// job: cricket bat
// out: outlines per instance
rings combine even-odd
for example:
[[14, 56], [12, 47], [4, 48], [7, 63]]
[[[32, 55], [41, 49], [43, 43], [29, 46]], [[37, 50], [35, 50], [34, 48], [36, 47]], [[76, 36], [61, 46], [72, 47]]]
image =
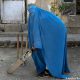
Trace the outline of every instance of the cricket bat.
[[28, 58], [31, 56], [32, 52], [29, 50], [27, 50], [27, 52], [23, 54], [23, 56], [17, 60], [14, 64], [11, 65], [7, 71], [8, 74], [13, 74], [23, 63], [24, 65], [24, 63], [27, 59]]

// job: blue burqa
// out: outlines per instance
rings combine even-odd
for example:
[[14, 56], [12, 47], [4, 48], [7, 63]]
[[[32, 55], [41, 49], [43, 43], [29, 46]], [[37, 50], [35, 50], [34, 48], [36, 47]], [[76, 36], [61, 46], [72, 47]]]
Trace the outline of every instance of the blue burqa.
[[67, 63], [67, 52], [66, 48], [67, 50], [66, 43], [67, 31], [65, 25], [59, 17], [58, 17], [53, 13], [51, 13], [45, 10], [41, 9], [34, 5], [32, 5], [28, 7], [29, 12], [30, 16], [29, 14], [28, 27], [28, 36], [29, 48], [33, 48], [31, 47], [37, 48], [37, 50], [32, 51], [32, 57], [33, 59], [38, 73], [40, 73], [45, 70], [46, 66], [47, 67], [52, 76], [59, 78], [65, 78], [68, 76], [63, 73], [68, 72], [69, 72], [68, 66]]

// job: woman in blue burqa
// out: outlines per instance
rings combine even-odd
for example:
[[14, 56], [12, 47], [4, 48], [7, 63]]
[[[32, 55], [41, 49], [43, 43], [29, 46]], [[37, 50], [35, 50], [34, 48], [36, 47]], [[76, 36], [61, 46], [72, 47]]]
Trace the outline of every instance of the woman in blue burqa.
[[64, 73], [68, 73], [69, 72], [67, 60], [67, 47], [66, 43], [67, 31], [65, 25], [59, 17], [58, 17], [53, 13], [51, 13], [38, 7], [33, 4], [29, 4], [31, 5], [28, 5], [29, 16], [28, 23], [28, 40], [29, 48], [32, 49], [32, 57], [34, 61], [38, 75], [41, 76], [46, 76], [47, 74], [53, 76], [57, 78], [66, 78], [69, 76]]

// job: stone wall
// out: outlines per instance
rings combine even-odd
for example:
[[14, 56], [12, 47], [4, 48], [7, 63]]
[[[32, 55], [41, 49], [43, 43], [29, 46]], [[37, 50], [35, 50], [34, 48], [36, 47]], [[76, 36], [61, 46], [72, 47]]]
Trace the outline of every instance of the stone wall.
[[80, 34], [80, 15], [72, 15], [68, 16], [68, 33], [73, 34]]

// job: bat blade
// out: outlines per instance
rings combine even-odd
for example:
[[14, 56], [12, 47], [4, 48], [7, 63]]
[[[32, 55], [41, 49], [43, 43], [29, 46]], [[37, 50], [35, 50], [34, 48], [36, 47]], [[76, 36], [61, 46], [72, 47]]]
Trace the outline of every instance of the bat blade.
[[15, 63], [9, 67], [9, 69], [7, 71], [8, 74], [12, 74], [25, 62], [19, 59], [15, 62], [17, 63]]
[[23, 63], [24, 65], [24, 63], [31, 55], [32, 54], [30, 50], [28, 52], [28, 49], [24, 55], [23, 53], [23, 56], [19, 59], [13, 64], [12, 64], [8, 70], [7, 71], [8, 74], [13, 74]]

